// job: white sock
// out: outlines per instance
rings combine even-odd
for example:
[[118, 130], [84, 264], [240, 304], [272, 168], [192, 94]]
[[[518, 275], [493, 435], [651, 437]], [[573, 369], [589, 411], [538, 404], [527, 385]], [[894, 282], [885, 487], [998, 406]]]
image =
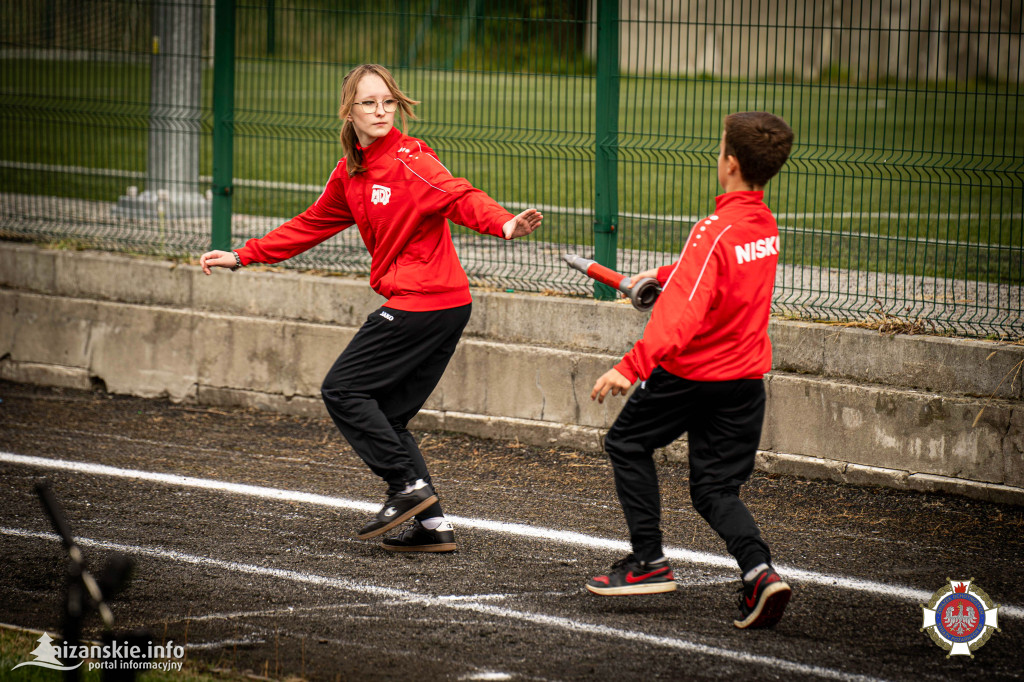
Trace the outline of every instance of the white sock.
[[418, 479], [413, 483], [408, 484], [402, 492], [404, 494], [420, 489], [426, 486], [426, 483], [422, 479]]
[[667, 559], [664, 555], [659, 558], [655, 560], [648, 562], [644, 563], [648, 565], [655, 564], [662, 562], [667, 561]]
[[770, 567], [767, 563], [762, 563], [757, 566], [746, 573], [743, 577], [743, 582], [749, 582], [755, 578], [760, 572]]
[[443, 517], [431, 517], [420, 521], [420, 524], [425, 528], [429, 530], [451, 530], [452, 528], [450, 523]]

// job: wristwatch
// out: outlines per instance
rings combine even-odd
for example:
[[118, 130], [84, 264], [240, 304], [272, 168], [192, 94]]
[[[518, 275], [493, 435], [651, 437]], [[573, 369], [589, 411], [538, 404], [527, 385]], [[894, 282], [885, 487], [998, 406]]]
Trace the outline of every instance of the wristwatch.
[[236, 270], [243, 267], [240, 257], [236, 251], [232, 251], [235, 260], [236, 266], [231, 270]]

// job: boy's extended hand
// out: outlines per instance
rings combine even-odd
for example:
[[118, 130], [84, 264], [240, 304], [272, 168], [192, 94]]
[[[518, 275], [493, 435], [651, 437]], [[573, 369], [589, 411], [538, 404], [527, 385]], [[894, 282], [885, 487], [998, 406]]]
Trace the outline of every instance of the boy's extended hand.
[[211, 275], [211, 267], [219, 267], [231, 269], [235, 268], [237, 264], [234, 257], [233, 253], [228, 251], [214, 250], [202, 254], [199, 262], [200, 266], [206, 275]]
[[630, 287], [634, 286], [641, 280], [647, 278], [651, 278], [657, 280], [658, 268], [654, 268], [637, 274], [632, 276], [630, 279]]
[[590, 396], [592, 400], [596, 398], [602, 404], [609, 391], [614, 395], [625, 395], [633, 384], [630, 381], [613, 367], [597, 380]]

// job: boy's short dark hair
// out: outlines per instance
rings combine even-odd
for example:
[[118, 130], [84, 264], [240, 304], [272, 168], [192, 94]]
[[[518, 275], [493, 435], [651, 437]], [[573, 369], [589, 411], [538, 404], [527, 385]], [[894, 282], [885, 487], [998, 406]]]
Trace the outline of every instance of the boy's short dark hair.
[[733, 156], [738, 160], [742, 177], [756, 186], [764, 186], [781, 168], [787, 159], [791, 150], [794, 137], [792, 129], [782, 118], [767, 112], [738, 112], [726, 116], [725, 121], [724, 151], [727, 156]]

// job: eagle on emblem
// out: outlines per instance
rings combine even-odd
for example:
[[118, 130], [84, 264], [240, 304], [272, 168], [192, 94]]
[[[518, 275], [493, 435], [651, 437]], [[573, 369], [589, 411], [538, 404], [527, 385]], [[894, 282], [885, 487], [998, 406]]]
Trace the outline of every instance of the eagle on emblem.
[[943, 617], [943, 624], [949, 632], [953, 632], [958, 636], [963, 636], [965, 632], [971, 631], [978, 624], [978, 617], [976, 611], [972, 606], [968, 605], [965, 614], [964, 603], [960, 602], [958, 605], [958, 611], [954, 614], [954, 605], [950, 605], [945, 611]]

